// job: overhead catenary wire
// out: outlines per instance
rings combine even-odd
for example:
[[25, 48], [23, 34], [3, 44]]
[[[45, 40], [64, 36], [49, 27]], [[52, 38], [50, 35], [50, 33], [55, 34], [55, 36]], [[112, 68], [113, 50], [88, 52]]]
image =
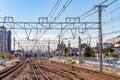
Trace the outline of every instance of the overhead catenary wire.
[[57, 20], [68, 7], [71, 3], [73, 0], [66, 0], [68, 1], [64, 4], [66, 5], [63, 5], [63, 7], [56, 16], [52, 22]]
[[55, 5], [51, 11], [48, 15], [47, 17], [51, 17], [49, 19], [49, 22], [53, 17], [57, 10], [62, 0], [57, 0], [56, 4]]
[[[6, 25], [12, 28], [16, 36], [20, 39], [20, 38], [16, 32], [14, 28], [14, 26], [13, 28], [11, 23], [9, 24], [6, 23]], [[0, 17], [0, 18], [4, 20], [4, 18]], [[15, 24], [12, 25], [15, 26]], [[9, 23], [9, 20], [8, 21]], [[4, 23], [3, 22], [3, 24], [4, 24]]]
[[57, 1], [54, 6], [50, 12], [47, 17], [49, 17], [53, 12], [60, 0], [57, 0]]
[[[48, 30], [47, 27], [42, 34], [40, 36], [34, 45], [33, 48], [35, 48], [35, 47], [39, 41], [44, 35]], [[52, 28], [53, 28], [59, 24], [55, 24], [57, 25], [52, 26]]]
[[[16, 36], [20, 39], [20, 38], [14, 28], [10, 25], [6, 23], [6, 25], [12, 28]], [[14, 24], [13, 23], [13, 25], [14, 25]]]
[[[90, 16], [91, 15], [92, 15], [98, 11], [93, 12], [94, 13], [89, 14], [88, 13], [92, 12], [94, 10], [94, 8], [92, 8], [92, 9], [83, 14], [84, 15], [78, 16], [80, 17], [84, 16], [85, 14], [86, 16], [80, 19], [83, 19]], [[108, 0], [103, 1], [105, 2], [100, 3], [100, 5], [108, 1]], [[87, 13], [88, 15], [86, 15]], [[66, 26], [67, 26], [67, 25], [66, 24]]]

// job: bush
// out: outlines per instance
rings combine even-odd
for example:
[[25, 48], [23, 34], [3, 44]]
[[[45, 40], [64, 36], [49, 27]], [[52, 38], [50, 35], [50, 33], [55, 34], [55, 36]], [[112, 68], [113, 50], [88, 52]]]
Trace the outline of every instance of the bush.
[[86, 57], [90, 57], [94, 56], [92, 52], [93, 52], [90, 46], [86, 45], [86, 46], [83, 51], [83, 56]]
[[4, 58], [4, 54], [0, 52], [0, 58]]
[[2, 65], [2, 61], [0, 61], [0, 67]]
[[70, 60], [71, 61], [67, 61], [66, 64], [76, 64], [76, 61]]

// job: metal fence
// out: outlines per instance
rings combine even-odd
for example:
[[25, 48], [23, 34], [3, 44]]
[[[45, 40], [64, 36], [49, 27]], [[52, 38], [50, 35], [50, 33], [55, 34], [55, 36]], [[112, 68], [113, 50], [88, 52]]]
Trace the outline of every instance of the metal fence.
[[[102, 61], [103, 66], [108, 67], [117, 68], [115, 69], [120, 69], [120, 58], [103, 58]], [[83, 62], [83, 63], [88, 64], [94, 64], [92, 65], [96, 64], [99, 64], [99, 62], [98, 58], [92, 57], [84, 57], [82, 58]], [[68, 61], [69, 60], [76, 60], [78, 64], [78, 57], [66, 57], [62, 56], [61, 55], [60, 60]], [[58, 56], [54, 57], [57, 58], [58, 58]]]

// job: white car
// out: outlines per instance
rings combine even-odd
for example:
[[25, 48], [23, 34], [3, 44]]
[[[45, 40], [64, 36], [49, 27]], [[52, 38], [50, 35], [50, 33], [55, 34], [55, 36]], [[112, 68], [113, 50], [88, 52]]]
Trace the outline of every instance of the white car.
[[103, 66], [107, 67], [111, 67], [115, 65], [110, 61], [112, 60], [103, 60]]

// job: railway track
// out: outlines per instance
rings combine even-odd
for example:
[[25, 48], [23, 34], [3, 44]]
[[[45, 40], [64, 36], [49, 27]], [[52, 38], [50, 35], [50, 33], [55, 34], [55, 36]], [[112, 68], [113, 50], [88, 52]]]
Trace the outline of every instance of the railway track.
[[54, 76], [58, 76], [60, 77], [56, 80], [60, 80], [62, 78], [64, 80], [83, 80], [83, 78], [79, 75], [75, 73], [71, 72], [59, 67], [56, 65], [54, 65], [45, 61], [45, 62], [38, 65], [44, 70], [48, 72], [52, 72], [52, 73], [56, 75]]
[[57, 68], [55, 68], [55, 66], [48, 64], [50, 63], [42, 64], [37, 64], [34, 62], [30, 62], [29, 64], [30, 66], [30, 70], [32, 71], [29, 72], [32, 77], [32, 80], [82, 80], [82, 78], [77, 78], [79, 77], [75, 78], [77, 77], [72, 74], [74, 73], [70, 73], [61, 69]]
[[[70, 72], [70, 73], [77, 74], [76, 76], [79, 76], [84, 77], [82, 78], [89, 80], [87, 79], [94, 80], [120, 80], [120, 76], [115, 75], [113, 74], [109, 74], [102, 72], [90, 70], [83, 68], [82, 68], [79, 66], [80, 67], [76, 66], [70, 65], [62, 63], [54, 62], [53, 60], [52, 65], [56, 65], [56, 67], [63, 68], [61, 69], [66, 70]], [[58, 65], [60, 66], [57, 66]], [[94, 68], [94, 67], [93, 66], [93, 68]], [[94, 75], [91, 75], [92, 74]]]
[[0, 80], [6, 80], [3, 78], [10, 77], [10, 74], [11, 76], [14, 72], [15, 71], [21, 67], [24, 63], [26, 61], [23, 60], [19, 63], [18, 63], [15, 65], [5, 70], [0, 72]]
[[[62, 80], [116, 80], [120, 80], [120, 76], [115, 75], [113, 74], [109, 74], [101, 72], [90, 70], [82, 68], [76, 66], [68, 65], [66, 64], [53, 61], [49, 61], [48, 59], [41, 59], [43, 58], [39, 59], [39, 61], [40, 62], [36, 61], [39, 65], [41, 68], [42, 69], [48, 72], [55, 73], [61, 77], [62, 77]], [[56, 80], [61, 80], [60, 78]]]
[[[47, 59], [30, 59], [26, 60], [26, 62], [26, 64], [23, 63], [25, 63], [25, 62], [18, 63], [20, 64], [15, 66], [14, 66], [11, 68], [7, 69], [7, 70], [2, 72], [2, 74], [0, 71], [0, 80], [15, 80], [15, 79], [20, 80], [120, 80], [120, 77], [116, 77], [112, 75], [111, 76], [107, 74], [101, 73], [100, 73], [96, 71], [89, 70], [74, 66], [65, 64], [52, 61], [50, 61]], [[9, 74], [10, 75], [12, 74], [18, 75], [18, 77], [14, 78], [14, 75], [12, 79], [11, 76], [8, 78]], [[16, 70], [17, 71], [19, 70], [19, 72], [17, 73], [21, 73], [22, 74], [16, 74]], [[20, 70], [19, 67], [20, 69], [20, 65], [21, 66], [22, 66]], [[25, 66], [23, 66], [21, 65], [24, 64]], [[36, 61], [39, 60], [39, 62]], [[6, 78], [7, 76], [7, 79]]]
[[31, 62], [29, 62], [29, 63], [31, 70], [30, 75], [32, 76], [32, 80], [53, 80], [51, 78], [47, 76], [45, 72], [36, 64]]

